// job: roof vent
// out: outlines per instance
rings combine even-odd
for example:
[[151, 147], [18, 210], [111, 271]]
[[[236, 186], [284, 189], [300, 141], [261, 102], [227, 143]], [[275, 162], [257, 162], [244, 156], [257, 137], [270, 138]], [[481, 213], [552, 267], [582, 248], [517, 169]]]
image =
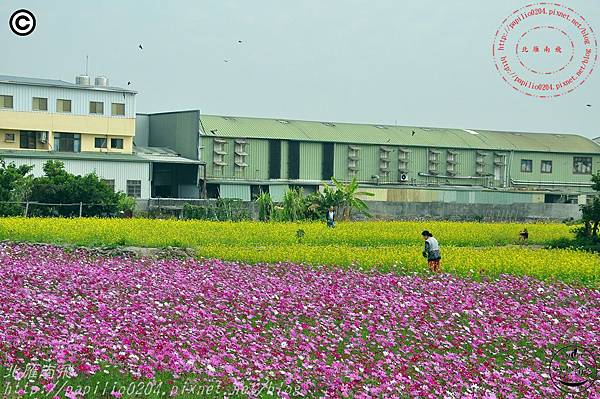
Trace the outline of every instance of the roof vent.
[[335, 127], [336, 125], [332, 123], [328, 122], [322, 122], [323, 125], [330, 127]]
[[387, 129], [387, 127], [385, 126], [380, 125], [376, 125], [373, 127], [380, 129]]
[[473, 135], [478, 135], [479, 133], [475, 131], [467, 129], [464, 129], [462, 130]]
[[108, 87], [108, 78], [105, 76], [99, 76], [95, 78], [95, 86], [104, 87]]
[[284, 124], [289, 124], [289, 121], [285, 120], [277, 120], [279, 123]]
[[230, 121], [234, 121], [237, 120], [233, 117], [226, 116], [222, 116], [223, 119]]
[[90, 77], [87, 75], [81, 74], [83, 75], [80, 75], [76, 76], [76, 80], [75, 80], [77, 85], [88, 86], [90, 85]]

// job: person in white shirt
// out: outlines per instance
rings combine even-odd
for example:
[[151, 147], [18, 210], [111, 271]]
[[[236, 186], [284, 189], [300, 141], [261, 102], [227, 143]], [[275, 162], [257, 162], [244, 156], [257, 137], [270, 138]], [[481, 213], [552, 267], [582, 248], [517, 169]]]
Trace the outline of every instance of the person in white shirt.
[[422, 233], [422, 237], [424, 238], [425, 242], [425, 247], [422, 254], [428, 261], [428, 265], [431, 271], [435, 273], [440, 273], [441, 269], [440, 262], [441, 258], [439, 244], [438, 242], [428, 230], [424, 230]]
[[330, 206], [327, 212], [327, 216], [326, 214], [327, 220], [327, 226], [331, 228], [335, 227], [335, 214], [334, 207], [332, 206]]

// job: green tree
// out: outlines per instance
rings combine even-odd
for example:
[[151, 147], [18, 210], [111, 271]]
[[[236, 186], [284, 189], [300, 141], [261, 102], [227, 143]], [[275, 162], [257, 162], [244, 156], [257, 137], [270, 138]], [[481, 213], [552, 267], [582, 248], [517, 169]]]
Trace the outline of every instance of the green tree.
[[316, 196], [312, 198], [312, 204], [309, 208], [309, 212], [317, 212], [322, 217], [329, 207], [333, 206], [340, 217], [338, 218], [348, 220], [352, 216], [352, 211], [356, 211], [370, 218], [371, 216], [368, 211], [368, 205], [359, 196], [375, 196], [371, 192], [358, 191], [359, 187], [358, 181], [354, 178], [347, 185], [332, 177], [333, 186], [329, 186], [327, 183], [323, 183], [323, 191]]
[[56, 204], [76, 204], [72, 206], [45, 206], [33, 207], [32, 214], [42, 216], [64, 216], [71, 217], [79, 215], [79, 203], [87, 204], [82, 208], [82, 216], [114, 216], [119, 209], [120, 194], [113, 192], [94, 172], [83, 176], [78, 176], [68, 173], [64, 168], [63, 162], [55, 160], [50, 160], [43, 165], [44, 176], [34, 179], [31, 189], [31, 200], [41, 203]]
[[584, 205], [581, 206], [582, 214], [582, 220], [584, 224], [583, 229], [579, 230], [579, 235], [590, 238], [595, 241], [599, 241], [598, 234], [600, 223], [600, 170], [594, 175], [592, 175], [592, 187], [597, 193], [593, 198], [590, 204]]
[[13, 162], [7, 165], [4, 160], [0, 158], [0, 216], [12, 216], [21, 215], [23, 212], [22, 204], [18, 204], [27, 200], [31, 190], [32, 180], [31, 172], [33, 167], [29, 165], [16, 166]]

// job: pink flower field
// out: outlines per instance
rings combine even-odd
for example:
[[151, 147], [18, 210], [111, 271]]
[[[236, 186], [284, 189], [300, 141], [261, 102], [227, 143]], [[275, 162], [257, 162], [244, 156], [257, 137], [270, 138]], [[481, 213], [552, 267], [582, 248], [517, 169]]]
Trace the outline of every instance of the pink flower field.
[[[213, 260], [160, 260], [99, 257], [83, 250], [66, 251], [57, 247], [1, 244], [0, 249], [0, 363], [7, 370], [14, 366], [23, 369], [28, 362], [72, 365], [79, 378], [109, 371], [120, 378], [112, 365], [143, 381], [165, 373], [175, 380], [189, 375], [201, 382], [219, 382], [223, 389], [257, 382], [276, 381], [296, 388], [296, 396], [374, 398], [557, 398], [563, 395], [555, 385], [549, 365], [554, 352], [563, 345], [576, 344], [596, 351], [600, 344], [600, 291], [546, 283], [528, 278], [505, 276], [496, 281], [480, 282], [444, 275], [426, 277], [372, 273], [289, 264], [251, 265]], [[600, 398], [600, 383], [591, 382], [581, 397]], [[41, 376], [39, 385], [44, 398], [55, 381], [49, 376]]]

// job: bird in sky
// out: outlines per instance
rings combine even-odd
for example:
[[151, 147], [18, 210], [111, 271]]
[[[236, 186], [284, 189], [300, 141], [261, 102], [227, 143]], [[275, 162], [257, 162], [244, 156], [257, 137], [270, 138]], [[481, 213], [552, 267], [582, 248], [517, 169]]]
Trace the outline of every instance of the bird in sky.
[[415, 135], [415, 131], [413, 129], [412, 134], [413, 137]]
[[140, 43], [139, 46], [138, 46], [140, 50], [143, 50], [143, 47]]
[[587, 104], [587, 107], [591, 107], [592, 105], [591, 104]]
[[238, 40], [238, 43], [242, 43], [242, 40]]
[[129, 85], [127, 86], [131, 85], [131, 81], [128, 81], [127, 85]]

